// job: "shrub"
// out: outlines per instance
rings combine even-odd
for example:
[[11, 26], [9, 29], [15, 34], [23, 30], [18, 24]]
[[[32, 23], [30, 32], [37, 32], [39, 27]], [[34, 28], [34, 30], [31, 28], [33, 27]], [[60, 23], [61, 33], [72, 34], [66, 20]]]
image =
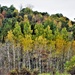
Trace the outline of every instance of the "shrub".
[[10, 75], [18, 75], [17, 71], [15, 70], [11, 70], [9, 74]]
[[73, 56], [70, 61], [67, 61], [65, 65], [65, 70], [71, 74], [72, 75], [74, 75], [75, 73], [75, 56]]
[[20, 74], [18, 75], [31, 75], [31, 73], [27, 68], [23, 68], [20, 70]]
[[10, 71], [9, 75], [32, 75], [32, 73], [26, 68], [22, 68], [19, 72], [18, 69], [12, 70]]
[[33, 74], [34, 75], [38, 75], [39, 74], [39, 70], [38, 69], [34, 69]]

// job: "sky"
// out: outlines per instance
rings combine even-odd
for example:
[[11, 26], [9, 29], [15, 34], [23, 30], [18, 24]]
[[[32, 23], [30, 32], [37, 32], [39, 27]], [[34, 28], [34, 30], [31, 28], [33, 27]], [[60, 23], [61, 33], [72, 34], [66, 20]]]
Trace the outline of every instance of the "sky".
[[36, 10], [40, 12], [48, 12], [51, 16], [51, 14], [62, 13], [63, 15], [64, 16], [65, 16], [74, 21], [75, 15], [75, 0], [0, 0], [1, 7], [2, 6], [8, 6], [8, 7], [13, 4], [19, 11], [21, 4], [24, 8], [25, 7], [29, 4], [33, 6], [32, 10], [36, 11], [34, 10]]

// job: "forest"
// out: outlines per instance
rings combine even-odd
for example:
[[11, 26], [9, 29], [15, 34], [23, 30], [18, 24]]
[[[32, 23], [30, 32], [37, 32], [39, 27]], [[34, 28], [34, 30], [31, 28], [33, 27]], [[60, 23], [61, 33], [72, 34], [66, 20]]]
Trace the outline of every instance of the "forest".
[[[75, 75], [75, 22], [70, 20], [70, 19], [63, 15], [64, 14], [59, 13], [53, 14], [51, 15], [46, 12], [33, 11], [31, 8], [27, 7], [24, 8], [20, 7], [20, 11], [17, 9], [12, 5], [9, 7], [0, 5], [0, 75], [40, 75], [38, 74], [43, 75]], [[63, 73], [67, 72], [66, 73], [66, 74]], [[56, 73], [58, 72], [59, 74]]]

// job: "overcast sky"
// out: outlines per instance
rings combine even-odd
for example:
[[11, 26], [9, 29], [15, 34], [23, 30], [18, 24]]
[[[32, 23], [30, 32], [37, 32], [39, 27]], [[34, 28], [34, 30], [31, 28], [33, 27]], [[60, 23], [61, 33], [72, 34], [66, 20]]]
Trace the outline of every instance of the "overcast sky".
[[36, 10], [40, 12], [40, 11], [43, 12], [47, 12], [51, 15], [52, 14], [61, 13], [65, 16], [72, 20], [74, 20], [75, 16], [75, 0], [0, 0], [0, 4], [3, 6], [6, 6], [4, 5], [9, 6], [13, 4], [17, 9], [20, 9], [20, 5], [23, 5], [24, 8], [27, 4], [30, 4], [34, 6], [33, 9], [34, 10]]

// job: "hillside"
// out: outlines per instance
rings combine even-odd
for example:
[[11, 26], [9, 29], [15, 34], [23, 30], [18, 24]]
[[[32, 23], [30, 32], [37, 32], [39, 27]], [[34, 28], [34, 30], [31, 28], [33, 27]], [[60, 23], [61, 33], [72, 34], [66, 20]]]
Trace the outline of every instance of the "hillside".
[[64, 16], [63, 14], [59, 13], [54, 14], [50, 15], [46, 12], [42, 12], [34, 11], [31, 9], [27, 7], [26, 8], [22, 8], [19, 12], [12, 4], [10, 7], [4, 6], [0, 6], [0, 69], [2, 74], [4, 70], [4, 73], [10, 72], [12, 70], [18, 68], [19, 70], [23, 67], [25, 67], [31, 71], [37, 68], [37, 70], [38, 68], [40, 73], [47, 73], [56, 71], [63, 72], [65, 71], [64, 64], [72, 58], [75, 54], [75, 22], [70, 20], [70, 19]]

